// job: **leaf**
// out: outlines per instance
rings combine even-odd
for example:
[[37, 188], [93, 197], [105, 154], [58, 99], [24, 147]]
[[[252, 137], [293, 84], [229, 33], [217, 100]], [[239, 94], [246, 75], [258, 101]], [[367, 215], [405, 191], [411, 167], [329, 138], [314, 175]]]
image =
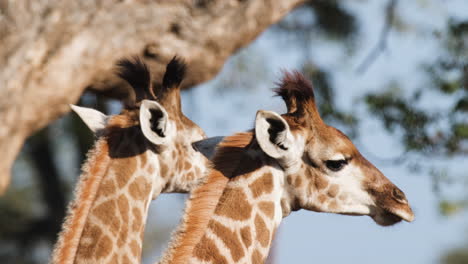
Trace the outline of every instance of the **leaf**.
[[460, 111], [467, 112], [468, 110], [468, 96], [465, 96], [459, 100], [454, 108], [454, 111]]
[[447, 216], [451, 216], [460, 212], [464, 207], [462, 203], [458, 202], [453, 202], [445, 200], [444, 200], [439, 203], [439, 210], [442, 215]]
[[466, 139], [467, 137], [468, 139], [468, 124], [464, 123], [457, 123], [452, 126], [453, 127], [454, 135], [460, 138]]

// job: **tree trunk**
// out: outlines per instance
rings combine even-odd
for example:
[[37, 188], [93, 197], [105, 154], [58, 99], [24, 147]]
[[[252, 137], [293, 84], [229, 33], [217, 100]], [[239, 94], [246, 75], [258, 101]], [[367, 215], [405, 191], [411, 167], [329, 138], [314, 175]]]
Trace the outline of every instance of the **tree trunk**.
[[304, 0], [201, 0], [119, 1], [115, 0], [101, 1], [82, 0], [78, 1], [66, 0], [59, 1], [41, 0], [0, 0], [0, 84], [0, 152], [2, 156], [0, 163], [0, 195], [9, 184], [11, 167], [26, 137], [70, 110], [68, 104], [76, 102], [85, 89], [101, 92], [120, 99], [128, 97], [128, 87], [113, 75], [113, 67], [117, 59], [132, 55], [143, 55], [156, 79], [161, 75], [166, 63], [176, 54], [185, 59], [189, 67], [188, 75], [183, 85], [187, 87], [209, 80], [217, 74], [228, 57], [242, 47], [249, 43], [270, 25], [276, 22]]

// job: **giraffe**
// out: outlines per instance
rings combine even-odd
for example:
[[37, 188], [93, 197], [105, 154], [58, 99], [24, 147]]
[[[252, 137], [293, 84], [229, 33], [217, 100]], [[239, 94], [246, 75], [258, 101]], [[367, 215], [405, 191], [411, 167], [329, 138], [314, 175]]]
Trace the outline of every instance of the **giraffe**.
[[[388, 179], [372, 164], [363, 157], [347, 136], [337, 129], [324, 123], [320, 116], [316, 107], [312, 85], [299, 72], [286, 72], [276, 91], [286, 103], [287, 113], [280, 115], [274, 112], [261, 110], [257, 112], [254, 129], [248, 132], [235, 134], [224, 139], [218, 146], [213, 160], [213, 168], [207, 177], [212, 178], [224, 176], [229, 177], [215, 201], [208, 202], [200, 197], [190, 197], [180, 226], [160, 262], [164, 264], [199, 263], [263, 263], [267, 256], [275, 232], [283, 218], [300, 209], [347, 215], [368, 215], [378, 224], [384, 226], [392, 225], [403, 220], [410, 222], [414, 220], [414, 214], [403, 192]], [[195, 207], [203, 207], [205, 211], [201, 217]], [[207, 184], [199, 188], [208, 188]], [[198, 213], [195, 224], [193, 220]]]
[[140, 263], [144, 227], [150, 200], [157, 198], [160, 193], [179, 192], [188, 192], [201, 181], [209, 160], [193, 148], [192, 143], [206, 137], [202, 129], [182, 114], [180, 98], [180, 85], [185, 74], [186, 66], [181, 60], [175, 57], [168, 63], [162, 82], [162, 86], [157, 89], [153, 87], [150, 73], [145, 63], [139, 57], [131, 59], [124, 59], [118, 62], [118, 75], [133, 88], [131, 103], [127, 104], [119, 115], [107, 116], [96, 110], [75, 106], [70, 106], [98, 137], [94, 147], [89, 154], [76, 188], [74, 201], [70, 204], [66, 218], [51, 258], [51, 263]]

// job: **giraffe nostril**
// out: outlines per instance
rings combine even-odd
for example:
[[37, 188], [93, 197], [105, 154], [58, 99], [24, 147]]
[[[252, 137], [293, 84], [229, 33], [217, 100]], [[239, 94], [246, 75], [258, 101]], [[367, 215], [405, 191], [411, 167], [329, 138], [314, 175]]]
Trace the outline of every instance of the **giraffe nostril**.
[[392, 196], [397, 200], [400, 202], [405, 203], [407, 203], [407, 200], [405, 195], [400, 189], [396, 188], [395, 187], [392, 191]]

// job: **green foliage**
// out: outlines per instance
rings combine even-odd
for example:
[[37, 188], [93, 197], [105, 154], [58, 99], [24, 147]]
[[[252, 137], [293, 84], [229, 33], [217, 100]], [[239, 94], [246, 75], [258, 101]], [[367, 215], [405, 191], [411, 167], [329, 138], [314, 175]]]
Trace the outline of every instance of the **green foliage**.
[[457, 137], [464, 139], [468, 138], [468, 124], [464, 123], [457, 123], [453, 124], [452, 128], [454, 132], [454, 135]]
[[456, 112], [458, 111], [461, 112], [468, 112], [468, 96], [464, 96], [466, 97], [461, 98], [456, 104], [453, 110]]
[[[465, 157], [468, 153], [468, 119], [466, 113], [468, 109], [468, 22], [457, 22], [450, 20], [447, 25], [447, 29], [439, 41], [443, 51], [433, 63], [425, 65], [428, 80], [430, 80], [430, 85], [409, 95], [402, 92], [406, 90], [402, 83], [392, 82], [384, 91], [380, 92], [367, 94], [364, 99], [370, 112], [380, 120], [385, 128], [390, 132], [400, 136], [402, 144], [407, 151], [424, 156], [424, 162], [429, 158]], [[435, 165], [421, 164], [418, 168], [426, 168], [433, 176], [436, 193], [440, 196], [439, 211], [443, 216], [450, 216], [458, 213], [468, 208], [468, 196], [446, 199], [441, 189], [457, 184], [462, 184], [466, 179], [466, 174], [458, 177], [447, 175], [447, 171], [443, 173], [431, 173]], [[443, 263], [466, 263], [467, 255], [461, 250], [455, 250], [444, 257]], [[442, 98], [445, 103], [444, 107], [436, 98]]]
[[[401, 143], [406, 151], [404, 159], [411, 160], [409, 153], [431, 158], [463, 157], [468, 154], [468, 126], [467, 122], [468, 102], [468, 21], [448, 20], [446, 29], [433, 36], [438, 37], [441, 47], [441, 52], [436, 59], [423, 65], [429, 81], [429, 85], [410, 94], [405, 94], [406, 88], [403, 83], [395, 81], [383, 83], [378, 92], [370, 93], [363, 98], [369, 112], [381, 121], [384, 128], [401, 139]], [[353, 113], [342, 110], [334, 100], [337, 87], [333, 86], [333, 73], [320, 66], [312, 63], [313, 59], [309, 57], [310, 49], [315, 39], [325, 38], [342, 44], [343, 49], [356, 48], [352, 45], [359, 33], [359, 21], [341, 0], [315, 0], [308, 2], [273, 28], [277, 31], [292, 36], [299, 47], [304, 49], [298, 51], [304, 58], [302, 71], [314, 84], [319, 111], [326, 121], [345, 130], [350, 137], [357, 136], [359, 119]], [[0, 263], [40, 263], [41, 259], [34, 261], [20, 254], [25, 251], [24, 241], [28, 240], [31, 246], [47, 239], [51, 244], [54, 239], [39, 230], [36, 234], [26, 233], [27, 229], [36, 216], [32, 213], [36, 208], [30, 204], [32, 191], [45, 193], [45, 188], [39, 188], [33, 183], [24, 188], [13, 189], [0, 200]], [[224, 82], [223, 87], [245, 87], [244, 92], [249, 93], [249, 89], [264, 81], [266, 75], [263, 68], [257, 66], [265, 64], [264, 58], [244, 50], [239, 53], [231, 74]], [[77, 117], [73, 116], [66, 125], [72, 131], [61, 136], [76, 143], [78, 156], [74, 166], [79, 167], [83, 160], [93, 138], [88, 129]], [[449, 216], [455, 214], [468, 207], [468, 196], [458, 200], [441, 198], [439, 209], [442, 215]], [[442, 263], [449, 264], [468, 263], [468, 247], [452, 250], [442, 258]], [[435, 189], [440, 189], [443, 184], [454, 181], [445, 170], [443, 173], [427, 173], [434, 178]], [[86, 94], [81, 102], [87, 106], [100, 109], [106, 112], [104, 102]], [[24, 158], [33, 166], [47, 155], [34, 155], [23, 153]], [[426, 102], [435, 98], [444, 98], [450, 105], [446, 108], [436, 108], [437, 102]], [[42, 204], [45, 209], [55, 201], [42, 195], [35, 204]], [[70, 185], [64, 188], [53, 186], [55, 192], [69, 195]], [[27, 143], [32, 152], [39, 152], [44, 145]], [[46, 146], [51, 145], [52, 138], [39, 134], [34, 139], [41, 137]], [[38, 168], [37, 181], [48, 173], [47, 169]], [[56, 219], [46, 223], [49, 228], [52, 224], [59, 226], [61, 219]], [[415, 167], [427, 167], [427, 158], [422, 166], [416, 161], [412, 163]], [[44, 210], [47, 218], [58, 218], [49, 211]], [[74, 182], [66, 180], [64, 175], [59, 175], [62, 182]], [[207, 1], [197, 1], [202, 5]], [[62, 153], [53, 153], [57, 156]]]
[[291, 14], [274, 26], [279, 32], [288, 34], [306, 44], [319, 36], [336, 42], [342, 44], [345, 49], [352, 50], [354, 41], [359, 29], [358, 20], [352, 13], [343, 6], [342, 2], [334, 0], [329, 1], [325, 0], [313, 0], [307, 2]]
[[465, 247], [453, 249], [446, 253], [441, 259], [441, 263], [444, 264], [464, 264], [468, 263], [468, 246], [465, 246]]
[[456, 214], [463, 210], [465, 207], [466, 209], [466, 202], [464, 201], [452, 201], [444, 200], [439, 202], [439, 210], [442, 215], [449, 216]]
[[316, 19], [316, 26], [324, 33], [329, 37], [336, 38], [340, 40], [352, 38], [356, 32], [358, 27], [356, 18], [337, 1], [335, 0], [331, 1], [323, 0], [317, 1], [311, 1], [307, 4], [313, 9]]
[[18, 189], [9, 191], [0, 200], [0, 228], [0, 237], [4, 240], [14, 240], [14, 235], [17, 233], [22, 231], [24, 225], [32, 216], [32, 211], [28, 203], [23, 197], [28, 197], [28, 188], [25, 188], [21, 190]]
[[[398, 128], [403, 132], [402, 140], [407, 151], [423, 151], [427, 152], [433, 149], [435, 142], [431, 138], [427, 131], [429, 124], [435, 119], [431, 115], [424, 111], [415, 107], [411, 99], [404, 99], [399, 95], [390, 90], [383, 93], [366, 95], [365, 101], [369, 108], [369, 112], [376, 116], [382, 120], [386, 129], [393, 132]], [[418, 96], [413, 96], [413, 98]]]
[[[428, 93], [427, 89], [419, 91], [410, 96], [395, 93], [391, 88], [383, 92], [368, 94], [364, 99], [371, 113], [382, 120], [385, 128], [394, 133], [397, 127], [402, 134], [402, 141], [406, 150], [433, 155], [466, 155], [468, 151], [468, 121], [465, 114], [468, 109], [468, 53], [466, 47], [468, 47], [468, 22], [457, 22], [450, 20], [447, 26], [447, 32], [440, 45], [445, 48], [445, 53], [436, 59], [434, 63], [425, 66], [431, 84], [429, 87], [439, 95], [431, 95], [432, 98], [439, 96], [449, 97], [453, 103], [446, 113], [420, 107], [419, 104], [434, 99], [422, 99], [421, 93]], [[431, 104], [436, 110], [437, 102]]]

